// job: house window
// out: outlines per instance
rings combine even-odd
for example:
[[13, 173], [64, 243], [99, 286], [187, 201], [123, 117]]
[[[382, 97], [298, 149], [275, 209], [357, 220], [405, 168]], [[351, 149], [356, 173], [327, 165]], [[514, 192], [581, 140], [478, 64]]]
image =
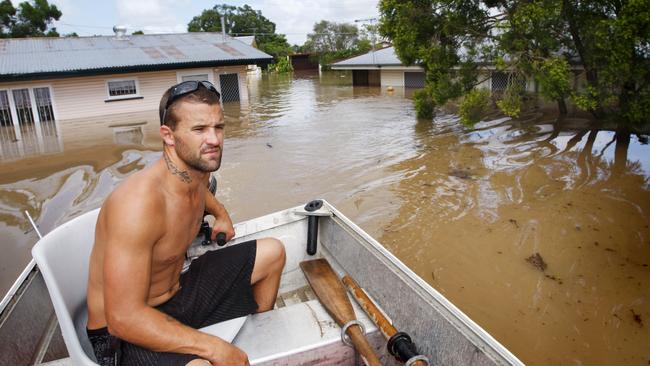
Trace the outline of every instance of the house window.
[[138, 90], [137, 83], [135, 79], [130, 79], [126, 80], [115, 80], [107, 81], [108, 95], [110, 99], [119, 99], [132, 97], [136, 97], [139, 95]]
[[183, 82], [186, 81], [209, 81], [209, 77], [208, 74], [195, 74], [191, 75], [183, 75], [181, 78]]
[[9, 101], [8, 94], [6, 90], [0, 90], [0, 126], [12, 126], [13, 123], [11, 113]]

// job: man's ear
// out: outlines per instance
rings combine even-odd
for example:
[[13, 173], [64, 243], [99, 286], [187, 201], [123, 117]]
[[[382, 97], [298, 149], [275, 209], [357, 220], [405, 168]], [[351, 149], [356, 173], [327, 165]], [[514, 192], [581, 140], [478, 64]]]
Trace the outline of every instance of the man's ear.
[[160, 135], [165, 145], [172, 146], [174, 146], [174, 139], [173, 132], [170, 127], [166, 125], [161, 125], [159, 131]]

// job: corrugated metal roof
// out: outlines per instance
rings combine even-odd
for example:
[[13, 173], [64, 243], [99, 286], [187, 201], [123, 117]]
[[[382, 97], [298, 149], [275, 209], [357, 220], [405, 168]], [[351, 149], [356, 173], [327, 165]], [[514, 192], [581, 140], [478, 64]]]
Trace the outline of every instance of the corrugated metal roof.
[[119, 39], [114, 36], [48, 38], [0, 39], [0, 80], [22, 75], [68, 73], [78, 71], [107, 70], [124, 68], [145, 67], [150, 69], [167, 68], [172, 65], [214, 62], [241, 64], [245, 61], [258, 62], [271, 61], [271, 56], [227, 35], [225, 41], [221, 33], [197, 32], [193, 33], [146, 35], [134, 35]]
[[394, 47], [390, 46], [379, 50], [374, 51], [374, 61], [373, 58], [373, 51], [332, 64], [333, 67], [348, 66], [364, 66], [368, 65], [395, 66], [400, 66], [402, 63], [397, 56], [395, 52]]
[[255, 40], [255, 36], [235, 36], [237, 37], [232, 37], [235, 38], [237, 40], [242, 42], [248, 45], [253, 46]]

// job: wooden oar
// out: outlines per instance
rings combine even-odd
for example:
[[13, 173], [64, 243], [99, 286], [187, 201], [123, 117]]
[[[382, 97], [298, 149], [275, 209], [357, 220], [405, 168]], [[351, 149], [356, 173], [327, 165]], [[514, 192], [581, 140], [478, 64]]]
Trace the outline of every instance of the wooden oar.
[[388, 340], [388, 351], [399, 360], [406, 363], [411, 366], [424, 366], [428, 365], [428, 359], [417, 353], [409, 335], [403, 332], [398, 332], [397, 330], [377, 307], [374, 303], [353, 279], [348, 274], [342, 278], [342, 281], [359, 304], [379, 328], [381, 332]]
[[[324, 258], [300, 262], [300, 266], [304, 273], [315, 294], [328, 312], [338, 324], [342, 327], [351, 321], [357, 320], [352, 305], [342, 284], [328, 262]], [[364, 358], [367, 364], [371, 366], [377, 366], [381, 365], [378, 357], [369, 343], [361, 331], [360, 326], [356, 325], [348, 326], [347, 333], [352, 343], [356, 349]]]

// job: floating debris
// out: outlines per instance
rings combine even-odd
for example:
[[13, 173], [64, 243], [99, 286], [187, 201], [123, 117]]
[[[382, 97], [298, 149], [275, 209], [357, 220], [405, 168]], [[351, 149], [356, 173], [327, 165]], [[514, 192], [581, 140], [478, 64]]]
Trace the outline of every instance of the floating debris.
[[643, 327], [643, 323], [641, 318], [641, 314], [637, 314], [633, 309], [630, 309], [631, 313], [632, 313], [633, 319], [639, 326]]
[[537, 269], [541, 271], [545, 271], [548, 266], [539, 253], [534, 253], [534, 254], [527, 258], [525, 260], [532, 265]]
[[273, 147], [270, 143], [266, 143], [266, 145], [268, 148], [272, 148]]
[[455, 177], [466, 180], [470, 180], [474, 178], [473, 177], [471, 173], [465, 170], [459, 169], [452, 169], [454, 170], [450, 170], [448, 174]]

